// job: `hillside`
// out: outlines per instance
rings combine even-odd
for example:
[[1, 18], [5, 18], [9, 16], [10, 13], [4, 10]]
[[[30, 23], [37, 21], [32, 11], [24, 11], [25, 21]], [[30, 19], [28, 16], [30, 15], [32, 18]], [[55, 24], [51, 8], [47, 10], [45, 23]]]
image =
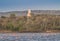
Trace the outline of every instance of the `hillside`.
[[39, 14], [31, 16], [30, 18], [26, 16], [17, 16], [14, 14], [10, 14], [10, 16], [9, 17], [1, 16], [0, 19], [0, 32], [24, 32], [22, 33], [29, 32], [36, 32], [34, 33], [40, 32], [38, 33], [43, 32], [60, 32], [60, 15], [51, 15], [43, 14], [37, 15]]

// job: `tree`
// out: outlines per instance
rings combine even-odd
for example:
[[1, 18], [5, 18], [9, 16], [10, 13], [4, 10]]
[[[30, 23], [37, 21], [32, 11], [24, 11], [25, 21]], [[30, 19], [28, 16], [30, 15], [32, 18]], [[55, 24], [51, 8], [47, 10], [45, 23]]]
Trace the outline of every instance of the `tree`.
[[16, 19], [16, 15], [14, 14], [10, 14], [10, 18], [14, 19], [15, 17]]
[[7, 18], [5, 16], [1, 16], [1, 18]]

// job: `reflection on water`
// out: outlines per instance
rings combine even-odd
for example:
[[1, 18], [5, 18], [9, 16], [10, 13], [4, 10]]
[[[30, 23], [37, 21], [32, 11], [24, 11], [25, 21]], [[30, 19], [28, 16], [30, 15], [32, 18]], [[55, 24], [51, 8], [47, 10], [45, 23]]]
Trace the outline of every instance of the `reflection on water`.
[[60, 33], [0, 33], [0, 41], [60, 41]]

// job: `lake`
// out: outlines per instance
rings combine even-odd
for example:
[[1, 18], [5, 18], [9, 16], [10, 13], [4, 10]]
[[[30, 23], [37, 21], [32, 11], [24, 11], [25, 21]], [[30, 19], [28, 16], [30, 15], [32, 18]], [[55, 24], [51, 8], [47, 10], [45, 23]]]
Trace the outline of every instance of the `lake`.
[[60, 41], [60, 33], [0, 33], [0, 41]]

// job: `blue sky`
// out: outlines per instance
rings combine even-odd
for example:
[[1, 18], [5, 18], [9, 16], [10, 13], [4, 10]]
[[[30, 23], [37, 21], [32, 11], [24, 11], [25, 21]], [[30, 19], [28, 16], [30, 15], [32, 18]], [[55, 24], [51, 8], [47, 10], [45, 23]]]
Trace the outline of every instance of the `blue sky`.
[[30, 9], [35, 10], [60, 10], [60, 0], [0, 0], [0, 11], [17, 11], [26, 10], [30, 8]]

